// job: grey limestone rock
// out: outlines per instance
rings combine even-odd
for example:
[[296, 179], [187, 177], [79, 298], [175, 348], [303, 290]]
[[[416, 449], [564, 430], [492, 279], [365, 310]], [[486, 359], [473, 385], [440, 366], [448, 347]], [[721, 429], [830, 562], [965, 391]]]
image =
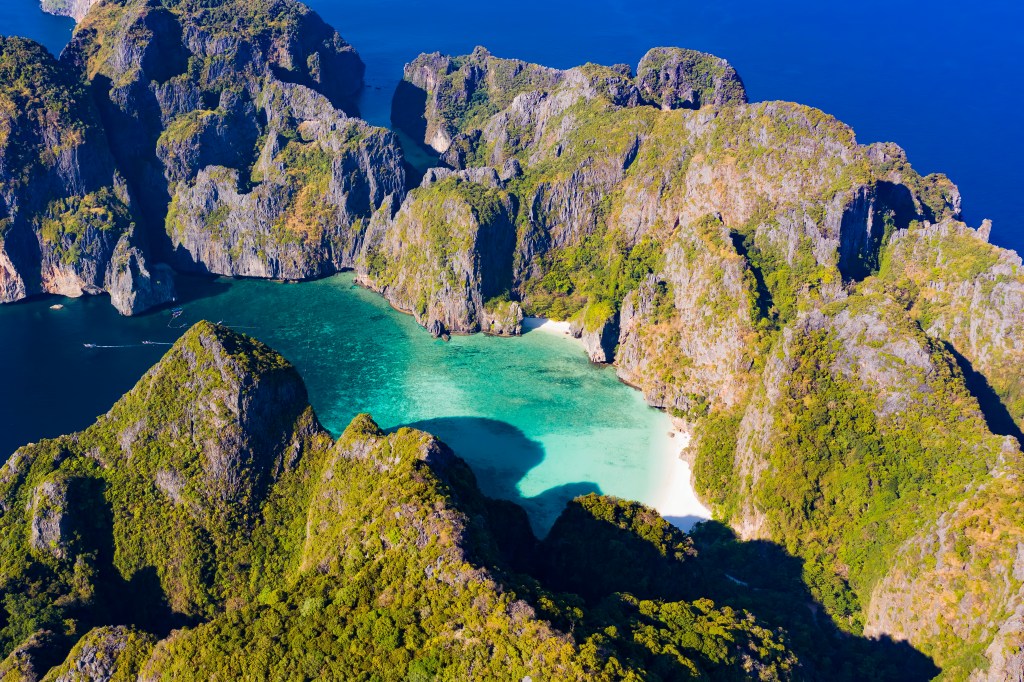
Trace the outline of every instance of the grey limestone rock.
[[747, 97], [744, 85], [735, 69], [725, 60], [706, 53], [680, 48], [654, 48], [643, 57], [637, 69], [637, 83], [643, 97], [666, 110], [681, 108], [698, 109], [704, 106], [722, 106], [732, 104], [746, 104]]

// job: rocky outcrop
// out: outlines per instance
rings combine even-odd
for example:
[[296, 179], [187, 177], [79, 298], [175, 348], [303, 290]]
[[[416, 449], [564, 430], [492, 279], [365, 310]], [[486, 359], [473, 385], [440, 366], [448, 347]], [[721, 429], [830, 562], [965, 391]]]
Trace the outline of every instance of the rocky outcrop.
[[[929, 334], [948, 343], [960, 357], [965, 374], [978, 373], [983, 379], [974, 390], [992, 408], [991, 425], [1002, 433], [1017, 436], [1024, 423], [1024, 381], [1019, 370], [1024, 362], [1024, 269], [1018, 254], [987, 244], [990, 222], [975, 230], [955, 220], [946, 220], [936, 224], [925, 223], [894, 233], [880, 277], [910, 309], [912, 314]], [[998, 416], [1000, 409], [1007, 411], [1011, 424]]]
[[[559, 71], [496, 58], [480, 48], [468, 57], [422, 56], [407, 66], [404, 93], [419, 92], [419, 97], [396, 97], [396, 117], [418, 101], [422, 136], [452, 165], [469, 169], [508, 168], [515, 182], [507, 188], [515, 199], [517, 232], [511, 297], [521, 300], [527, 313], [568, 317], [588, 307], [607, 305], [620, 320], [620, 375], [644, 390], [651, 403], [696, 416], [712, 405], [735, 405], [742, 401], [763, 328], [791, 319], [804, 290], [823, 302], [842, 298], [842, 280], [857, 281], [878, 269], [886, 236], [930, 215], [954, 215], [958, 209], [956, 189], [941, 176], [919, 177], [895, 145], [857, 146], [851, 129], [815, 110], [786, 103], [743, 104], [732, 79], [709, 85], [705, 110], [657, 110], [643, 105], [643, 75], [634, 80], [626, 68], [587, 66]], [[649, 54], [643, 70], [650, 81], [656, 60], [670, 65], [677, 81], [690, 70], [694, 82], [723, 65], [711, 57], [662, 49]], [[654, 325], [636, 311], [650, 308], [652, 289], [641, 302], [641, 285], [650, 274], [663, 284], [662, 302], [671, 300]], [[609, 358], [617, 342], [591, 338], [595, 357]], [[713, 239], [701, 232], [708, 215], [719, 221]]]
[[[181, 445], [133, 464], [135, 472], [153, 482], [170, 477], [177, 480], [172, 493], [166, 485], [158, 486], [168, 495], [186, 498], [195, 511], [207, 517], [207, 522], [224, 523], [237, 518], [263, 499], [275, 479], [293, 466], [305, 442], [323, 432], [311, 416], [304, 386], [293, 366], [257, 342], [203, 321], [192, 328], [101, 421], [102, 426], [117, 433], [118, 448], [97, 457], [104, 466], [114, 466], [126, 459], [137, 460], [136, 452], [148, 444], [172, 441]], [[190, 397], [177, 409], [169, 409], [153, 399], [158, 395]]]
[[48, 480], [39, 485], [32, 495], [29, 543], [34, 550], [52, 555], [58, 559], [67, 559], [70, 522], [68, 518], [69, 507], [68, 482], [63, 480]]
[[0, 664], [0, 679], [13, 682], [39, 682], [56, 662], [52, 658], [51, 650], [60, 638], [51, 630], [41, 630], [31, 635], [23, 642], [16, 646]]
[[570, 325], [570, 332], [572, 336], [581, 340], [591, 362], [602, 364], [611, 364], [615, 358], [619, 337], [619, 322], [618, 315], [607, 305], [595, 304], [584, 311], [582, 315], [574, 320]]
[[[168, 273], [162, 271], [159, 283], [152, 279], [146, 257], [148, 240], [133, 226], [137, 218], [123, 180], [108, 149], [107, 139], [96, 111], [81, 81], [37, 44], [19, 38], [0, 38], [0, 302], [9, 302], [44, 293], [77, 296], [108, 292], [120, 313], [130, 315], [173, 299], [173, 281]], [[141, 298], [123, 295], [125, 284], [146, 292]], [[128, 280], [122, 275], [128, 253], [135, 264]]]
[[642, 387], [649, 404], [668, 409], [678, 416], [694, 419], [704, 415], [710, 407], [729, 408], [742, 402], [748, 391], [752, 366], [762, 341], [756, 323], [758, 311], [756, 285], [749, 263], [738, 253], [727, 229], [718, 216], [707, 216], [690, 229], [681, 231], [666, 253], [664, 271], [658, 275], [650, 274], [638, 288], [626, 295], [622, 305], [619, 347], [616, 363], [619, 376], [628, 383]]
[[428, 173], [421, 187], [411, 193], [393, 220], [376, 222], [371, 228], [357, 268], [360, 283], [382, 293], [395, 307], [413, 314], [417, 321], [437, 336], [450, 332], [467, 333], [482, 331], [497, 334], [520, 333], [523, 313], [518, 303], [506, 298], [512, 286], [513, 255], [516, 235], [514, 199], [502, 188], [501, 180], [492, 168], [484, 172]]
[[315, 14], [299, 2], [229, 2], [201, 11], [185, 2], [166, 7], [141, 0], [119, 4], [103, 4], [93, 9], [81, 24], [62, 59], [81, 68], [92, 80], [115, 154], [140, 201], [148, 228], [176, 269], [228, 275], [289, 279], [321, 277], [353, 266], [367, 225], [389, 198], [397, 206], [406, 190], [402, 155], [394, 135], [349, 116], [365, 70], [356, 52]]
[[51, 14], [73, 18], [76, 22], [80, 22], [86, 15], [91, 7], [101, 0], [41, 0], [40, 4], [42, 10]]
[[114, 250], [105, 278], [105, 288], [110, 295], [111, 302], [118, 311], [125, 315], [137, 314], [175, 299], [174, 278], [171, 268], [167, 264], [158, 263], [149, 267], [139, 248], [131, 244], [132, 230], [120, 239]]
[[725, 60], [706, 53], [678, 48], [654, 48], [646, 53], [638, 66], [636, 80], [642, 97], [666, 110], [681, 108], [698, 109], [704, 106], [722, 106], [732, 104], [746, 104], [747, 97], [744, 85], [734, 68]]
[[112, 682], [118, 680], [137, 679], [143, 661], [148, 657], [157, 639], [152, 635], [126, 626], [106, 626], [91, 630], [79, 640], [63, 663], [48, 674], [46, 679], [55, 682]]
[[[992, 436], [952, 357], [940, 343], [923, 334], [898, 303], [882, 295], [864, 293], [804, 314], [784, 329], [748, 402], [743, 407], [730, 446], [717, 451], [705, 449], [701, 442], [718, 437], [697, 427], [697, 487], [710, 497], [744, 537], [785, 540], [794, 552], [807, 557], [808, 570], [861, 601], [866, 634], [904, 639], [940, 661], [965, 665], [958, 657], [964, 646], [996, 646], [993, 638], [1018, 600], [1016, 582], [1005, 579], [1012, 571], [1019, 519], [1010, 501], [1023, 457], [1015, 440]], [[931, 491], [925, 498], [907, 488], [898, 498], [883, 492], [909, 470], [927, 472], [912, 487]], [[731, 474], [733, 497], [705, 488], [713, 470], [724, 465]], [[843, 530], [829, 532], [836, 550], [823, 550], [801, 540], [842, 519]], [[831, 491], [833, 477], [842, 477], [847, 496], [837, 499]], [[999, 528], [971, 529], [979, 518], [998, 518]], [[905, 500], [914, 506], [914, 516], [898, 511]], [[858, 494], [859, 480], [871, 479], [871, 487]], [[722, 428], [723, 421], [710, 420], [706, 429]], [[853, 499], [863, 500], [866, 512]]]

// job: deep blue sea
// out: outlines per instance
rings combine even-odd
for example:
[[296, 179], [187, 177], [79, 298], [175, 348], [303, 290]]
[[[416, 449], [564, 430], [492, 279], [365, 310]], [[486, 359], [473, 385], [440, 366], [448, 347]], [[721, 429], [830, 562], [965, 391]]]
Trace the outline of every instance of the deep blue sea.
[[[670, 0], [523, 0], [511, 3], [452, 0], [443, 3], [418, 0], [306, 0], [360, 52], [368, 68], [362, 114], [374, 123], [388, 125], [391, 95], [404, 63], [426, 50], [462, 54], [481, 44], [499, 56], [516, 57], [556, 67], [568, 67], [587, 62], [636, 64], [650, 46], [675, 45], [709, 51], [730, 60], [739, 71], [753, 100], [790, 100], [816, 106], [853, 126], [860, 142], [895, 141], [905, 148], [919, 172], [945, 172], [961, 187], [967, 221], [975, 226], [985, 217], [994, 219], [993, 242], [1024, 252], [1024, 30], [1024, 3], [1017, 0], [859, 0], [855, 2], [732, 0], [693, 2]], [[70, 35], [71, 21], [42, 15], [37, 0], [0, 0], [0, 33], [32, 36], [57, 53]]]

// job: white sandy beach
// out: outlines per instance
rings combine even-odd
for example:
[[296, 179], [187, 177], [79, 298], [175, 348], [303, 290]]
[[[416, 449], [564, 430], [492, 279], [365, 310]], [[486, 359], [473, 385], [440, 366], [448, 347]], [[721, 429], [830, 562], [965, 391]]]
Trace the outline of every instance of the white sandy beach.
[[572, 336], [570, 332], [570, 323], [566, 321], [556, 321], [545, 318], [537, 317], [525, 317], [522, 324], [523, 331], [538, 331], [550, 334], [561, 336], [581, 346], [583, 345], [581, 340]]
[[687, 531], [699, 521], [709, 520], [712, 515], [710, 510], [701, 503], [693, 489], [690, 465], [679, 455], [689, 444], [691, 435], [674, 427], [671, 445], [668, 449], [667, 456], [672, 458], [667, 478], [654, 506], [660, 514], [682, 530]]

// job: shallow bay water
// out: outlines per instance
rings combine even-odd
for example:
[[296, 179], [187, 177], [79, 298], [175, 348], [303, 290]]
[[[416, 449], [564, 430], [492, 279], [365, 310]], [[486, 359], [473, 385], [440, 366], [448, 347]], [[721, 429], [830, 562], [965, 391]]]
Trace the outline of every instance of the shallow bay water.
[[[485, 493], [522, 503], [538, 531], [545, 532], [569, 499], [583, 493], [599, 492], [641, 501], [674, 513], [680, 501], [676, 459], [682, 439], [669, 437], [671, 422], [665, 414], [646, 405], [640, 393], [619, 382], [612, 368], [592, 366], [577, 343], [542, 331], [532, 331], [517, 339], [459, 335], [446, 342], [434, 339], [408, 316], [393, 310], [378, 295], [355, 286], [350, 273], [299, 285], [246, 280], [182, 280], [184, 315], [172, 321], [167, 310], [129, 319], [118, 317], [104, 297], [69, 300], [52, 297], [0, 308], [0, 373], [6, 386], [0, 397], [0, 449], [5, 457], [23, 443], [84, 428], [123, 394], [189, 325], [200, 319], [216, 320], [268, 343], [295, 364], [307, 385], [311, 401], [323, 425], [337, 436], [357, 413], [368, 411], [385, 430], [412, 425], [438, 435], [470, 463]], [[675, 518], [684, 527], [693, 519]]]

